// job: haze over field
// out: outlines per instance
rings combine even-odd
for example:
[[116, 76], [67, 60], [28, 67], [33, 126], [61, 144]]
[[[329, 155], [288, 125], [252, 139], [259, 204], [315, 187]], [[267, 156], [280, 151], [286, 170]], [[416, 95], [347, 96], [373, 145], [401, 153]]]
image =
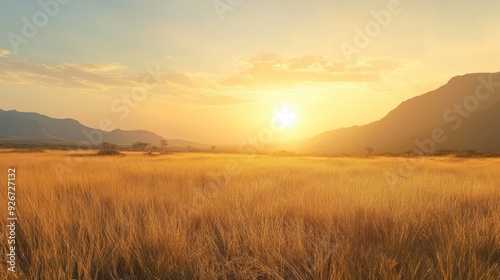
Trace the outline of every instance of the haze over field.
[[[364, 154], [367, 148], [380, 153], [391, 153], [433, 154], [439, 151], [452, 151], [456, 152], [467, 151], [490, 153], [500, 151], [500, 128], [494, 120], [500, 119], [500, 73], [478, 73], [455, 77], [446, 84], [435, 90], [406, 101], [390, 112], [382, 119], [363, 126], [355, 126], [326, 132], [302, 141], [290, 143], [277, 142], [273, 143], [274, 135], [294, 126], [297, 116], [290, 111], [278, 111], [270, 123], [270, 128], [262, 129], [254, 140], [244, 141], [242, 145], [226, 146], [226, 150], [250, 153], [261, 152], [270, 152], [285, 148], [291, 148], [295, 151], [311, 154]], [[152, 132], [141, 130], [125, 131], [117, 129], [110, 131], [87, 127], [72, 119], [56, 119], [34, 113], [0, 110], [0, 143], [16, 143], [30, 141], [34, 143], [56, 143], [69, 145], [79, 143], [79, 147], [96, 148], [104, 142], [130, 147], [133, 143], [140, 142], [156, 145], [166, 138]], [[169, 146], [179, 148], [193, 147], [207, 149], [207, 145], [177, 139], [167, 141]]]

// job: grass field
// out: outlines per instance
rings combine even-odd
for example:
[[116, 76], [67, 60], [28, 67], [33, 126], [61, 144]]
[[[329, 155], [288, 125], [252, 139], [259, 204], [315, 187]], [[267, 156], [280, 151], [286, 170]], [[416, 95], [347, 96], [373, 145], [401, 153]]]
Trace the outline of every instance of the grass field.
[[[2, 257], [7, 255], [7, 185], [7, 167], [17, 167], [17, 273], [0, 270], [0, 279], [500, 279], [500, 159], [474, 159], [440, 158], [410, 159], [413, 169], [394, 185], [388, 183], [386, 172], [402, 173], [402, 162], [395, 158], [340, 158], [284, 157], [211, 154], [179, 154], [156, 156], [129, 153], [123, 157], [69, 157], [63, 152], [40, 153], [0, 153], [0, 175], [4, 189], [1, 197]], [[67, 166], [66, 159], [71, 159], [71, 168]]]

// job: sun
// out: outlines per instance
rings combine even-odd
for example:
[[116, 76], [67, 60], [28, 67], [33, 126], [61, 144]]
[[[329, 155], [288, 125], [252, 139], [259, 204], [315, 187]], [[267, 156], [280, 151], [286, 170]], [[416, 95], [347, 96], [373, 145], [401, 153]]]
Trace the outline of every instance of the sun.
[[297, 120], [297, 115], [295, 111], [291, 108], [287, 106], [283, 106], [276, 109], [275, 108], [273, 118], [281, 127], [286, 128], [290, 128], [294, 126], [296, 124]]

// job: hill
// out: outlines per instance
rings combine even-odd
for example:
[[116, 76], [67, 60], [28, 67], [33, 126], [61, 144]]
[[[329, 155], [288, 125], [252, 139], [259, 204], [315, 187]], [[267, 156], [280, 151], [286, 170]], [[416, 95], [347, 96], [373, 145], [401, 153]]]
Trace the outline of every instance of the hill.
[[453, 150], [500, 151], [500, 126], [497, 122], [500, 118], [500, 73], [476, 73], [452, 78], [446, 85], [432, 91], [405, 101], [380, 120], [366, 125], [339, 129], [326, 132], [316, 136], [305, 142], [300, 149], [302, 152], [315, 153], [342, 153], [365, 154], [367, 147], [371, 147], [377, 152], [383, 153], [388, 152], [399, 153], [409, 151], [413, 151], [417, 153], [432, 153], [438, 150]]
[[8, 111], [0, 110], [0, 142], [5, 143], [21, 143], [30, 144], [42, 142], [49, 143], [77, 143], [83, 141], [90, 142], [95, 145], [105, 142], [109, 142], [119, 145], [130, 145], [136, 142], [144, 142], [159, 146], [160, 140], [167, 140], [169, 147], [185, 147], [189, 145], [195, 147], [205, 146], [205, 145], [177, 139], [173, 140], [169, 140], [152, 132], [144, 130], [132, 130], [130, 131], [117, 129], [112, 131], [105, 131], [88, 127], [73, 119], [57, 119], [36, 113], [29, 113], [14, 111]]

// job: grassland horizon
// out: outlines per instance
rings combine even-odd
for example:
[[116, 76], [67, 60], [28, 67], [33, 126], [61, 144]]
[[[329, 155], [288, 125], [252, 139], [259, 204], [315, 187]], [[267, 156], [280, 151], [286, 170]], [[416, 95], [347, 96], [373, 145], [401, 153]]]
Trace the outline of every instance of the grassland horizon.
[[[500, 158], [474, 159], [450, 157], [431, 157], [405, 160], [420, 161], [411, 175], [394, 185], [388, 183], [385, 173], [402, 169], [399, 158], [380, 157], [364, 158], [333, 158], [304, 156], [288, 157], [261, 155], [186, 153], [161, 155], [153, 157], [138, 153], [125, 152], [126, 156], [80, 157], [78, 168], [58, 179], [53, 167], [55, 163], [65, 162], [67, 154], [61, 151], [47, 151], [43, 153], [4, 153], [0, 168], [4, 174], [13, 163], [18, 171], [18, 270], [14, 278], [5, 269], [0, 272], [1, 279], [500, 279], [500, 191], [498, 187]], [[1, 255], [7, 255], [7, 246], [1, 246]], [[7, 205], [6, 197], [2, 197], [1, 205]], [[4, 218], [0, 223], [3, 229], [7, 226]]]

